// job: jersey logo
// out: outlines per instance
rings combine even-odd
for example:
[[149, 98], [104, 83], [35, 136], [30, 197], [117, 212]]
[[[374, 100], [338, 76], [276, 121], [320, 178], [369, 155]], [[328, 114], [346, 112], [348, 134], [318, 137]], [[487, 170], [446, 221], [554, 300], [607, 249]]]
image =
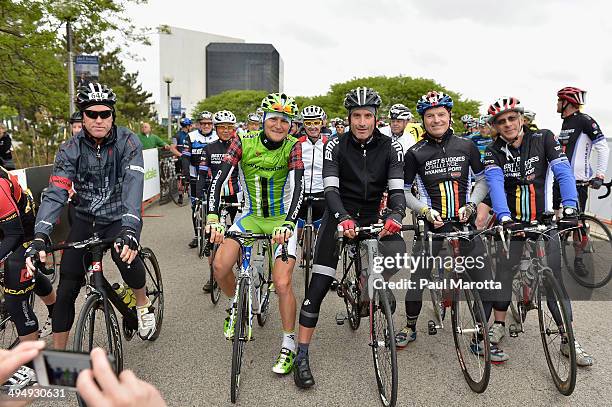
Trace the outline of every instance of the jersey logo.
[[392, 145], [395, 149], [397, 154], [398, 161], [401, 162], [403, 161], [403, 149], [401, 145], [396, 141], [392, 141]]
[[333, 161], [333, 150], [335, 146], [339, 143], [339, 138], [334, 138], [327, 143], [325, 147], [325, 159], [331, 161]]

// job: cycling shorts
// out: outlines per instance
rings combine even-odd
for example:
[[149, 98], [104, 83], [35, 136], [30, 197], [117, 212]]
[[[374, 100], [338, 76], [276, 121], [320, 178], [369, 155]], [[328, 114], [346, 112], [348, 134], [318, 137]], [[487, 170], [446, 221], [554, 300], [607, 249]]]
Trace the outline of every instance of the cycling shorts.
[[[251, 214], [245, 214], [236, 220], [236, 221], [229, 229], [229, 231], [238, 231], [242, 232], [249, 231], [255, 233], [259, 233], [272, 234], [275, 227], [282, 226], [286, 219], [286, 215], [283, 215], [271, 217], [262, 217]], [[297, 251], [297, 233], [294, 232], [287, 243], [287, 252], [289, 256], [295, 259]], [[281, 257], [281, 246], [275, 244], [275, 258]]]

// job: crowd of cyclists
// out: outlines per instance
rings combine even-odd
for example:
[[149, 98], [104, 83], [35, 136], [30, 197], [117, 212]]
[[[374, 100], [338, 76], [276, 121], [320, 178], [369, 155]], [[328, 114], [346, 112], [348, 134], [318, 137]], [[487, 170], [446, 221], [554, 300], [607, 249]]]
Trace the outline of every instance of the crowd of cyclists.
[[[557, 110], [563, 121], [560, 134], [535, 126], [535, 113], [525, 109], [515, 96], [497, 98], [488, 106], [487, 114], [476, 118], [466, 115], [460, 118], [466, 133], [457, 135], [452, 131], [454, 102], [449, 95], [433, 90], [420, 97], [416, 105], [419, 121], [405, 105], [393, 104], [388, 112], [389, 125], [381, 120], [383, 101], [375, 89], [359, 87], [348, 92], [343, 102], [348, 117], [329, 120], [323, 108], [313, 105], [299, 109], [294, 99], [283, 93], [272, 93], [263, 99], [258, 110], [249, 114], [241, 124], [232, 111], [200, 112], [195, 122], [184, 117], [173, 142], [181, 156], [176, 167], [184, 178], [191, 202], [194, 237], [198, 233], [194, 213], [198, 204], [207, 206], [206, 232], [210, 242], [220, 245], [213, 260], [214, 279], [228, 299], [223, 331], [225, 338], [233, 337], [236, 278], [233, 269], [239, 259], [240, 243], [226, 236], [226, 230], [270, 234], [276, 246], [272, 276], [282, 327], [280, 350], [271, 370], [280, 375], [293, 373], [295, 384], [304, 389], [316, 384], [308, 356], [324, 298], [335, 280], [338, 257], [334, 252], [336, 231], [340, 229], [346, 238], [355, 238], [355, 228], [383, 222], [379, 237], [382, 255], [391, 257], [408, 252], [419, 253], [418, 242], [407, 244], [400, 234], [402, 224], [412, 219], [406, 209], [424, 220], [425, 230], [450, 231], [454, 221], [482, 230], [494, 215], [503, 228], [512, 231], [541, 218], [542, 214], [557, 209], [558, 219], [573, 220], [586, 208], [589, 187], [597, 189], [602, 185], [610, 156], [607, 143], [596, 121], [582, 111], [586, 92], [573, 86], [559, 90]], [[74, 136], [63, 144], [57, 154], [49, 186], [34, 219], [15, 177], [6, 171], [0, 172], [0, 227], [4, 234], [0, 255], [5, 264], [5, 299], [22, 342], [38, 339], [42, 331], [28, 301], [31, 290], [42, 299], [48, 310], [54, 349], [65, 349], [75, 314], [75, 300], [84, 282], [83, 251], [76, 250], [63, 254], [57, 291], [37, 268], [37, 262], [44, 262], [50, 234], [63, 207], [72, 196], [75, 214], [67, 241], [83, 240], [95, 232], [104, 237], [118, 237], [111, 255], [125, 282], [135, 292], [139, 336], [145, 340], [155, 332], [156, 322], [144, 291], [144, 271], [137, 254], [142, 226], [141, 208], [144, 174], [141, 142], [130, 130], [114, 125], [116, 97], [111, 88], [93, 82], [77, 92], [78, 113], [71, 120]], [[512, 279], [521, 257], [522, 245], [513, 245], [509, 256], [489, 259], [483, 267], [466, 268], [474, 281], [500, 281], [502, 291], [480, 290], [489, 326], [490, 360], [501, 363], [511, 358], [500, 346], [506, 334], [506, 313], [510, 303]], [[299, 310], [293, 286], [299, 242], [298, 232], [305, 217], [303, 202], [306, 197], [325, 198], [313, 202], [313, 218], [318, 226], [311, 280]], [[422, 307], [423, 288], [407, 290], [404, 301], [406, 323], [394, 334], [397, 347], [404, 348], [417, 339], [417, 323]], [[548, 261], [559, 282], [563, 282], [557, 231], [549, 234]], [[243, 202], [242, 210], [232, 209], [229, 229], [220, 218], [220, 202]], [[594, 358], [576, 341], [577, 365], [593, 366]], [[486, 254], [482, 242], [461, 249], [463, 255], [477, 257]], [[470, 350], [484, 357], [483, 337], [475, 336]], [[412, 278], [429, 278], [431, 270], [420, 266]], [[396, 267], [385, 267], [383, 277], [387, 281], [400, 270]], [[395, 293], [387, 289], [393, 311], [397, 309]], [[431, 255], [437, 255], [443, 242], [435, 239]], [[579, 255], [573, 261], [577, 272], [585, 267]], [[593, 149], [598, 156], [594, 170], [589, 163]], [[288, 261], [281, 258], [281, 246], [287, 247]], [[204, 291], [212, 290], [212, 281], [205, 281]], [[499, 262], [494, 276], [490, 262]], [[567, 356], [566, 342], [558, 351]], [[187, 245], [197, 247], [197, 235]]]

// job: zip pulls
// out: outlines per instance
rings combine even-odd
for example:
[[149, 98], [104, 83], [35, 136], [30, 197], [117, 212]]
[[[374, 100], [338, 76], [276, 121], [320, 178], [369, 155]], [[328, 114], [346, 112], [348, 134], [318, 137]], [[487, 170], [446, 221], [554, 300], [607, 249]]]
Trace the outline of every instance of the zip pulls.
[[99, 160], [101, 157], [101, 148], [100, 144], [97, 144], [97, 149], [96, 156]]

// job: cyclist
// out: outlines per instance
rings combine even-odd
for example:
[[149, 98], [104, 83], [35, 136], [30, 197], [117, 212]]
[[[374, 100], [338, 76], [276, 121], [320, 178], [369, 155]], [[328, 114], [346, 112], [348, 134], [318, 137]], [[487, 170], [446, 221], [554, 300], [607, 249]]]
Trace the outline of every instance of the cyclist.
[[[185, 141], [187, 137], [193, 126], [192, 120], [184, 117], [180, 119], [179, 123], [181, 127], [172, 140], [172, 144], [176, 147], [177, 151], [182, 158], [182, 153], [185, 148]], [[177, 174], [182, 174], [182, 160], [180, 159], [175, 162], [175, 170]], [[183, 202], [183, 195], [181, 192], [178, 197], [178, 202], [181, 206]]]
[[185, 147], [182, 153], [182, 171], [184, 179], [189, 179], [191, 204], [191, 215], [194, 233], [194, 237], [188, 245], [191, 248], [196, 248], [198, 244], [197, 239], [195, 211], [196, 207], [196, 201], [195, 200], [198, 195], [197, 189], [198, 171], [203, 150], [207, 145], [217, 140], [218, 137], [213, 128], [213, 114], [208, 111], [204, 111], [199, 114], [199, 128], [189, 133], [185, 141]]
[[[558, 91], [557, 112], [561, 114], [563, 121], [562, 128], [558, 139], [570, 163], [576, 182], [589, 182], [592, 188], [597, 189], [601, 187], [607, 169], [609, 153], [609, 148], [605, 137], [597, 122], [590, 116], [579, 111], [585, 102], [586, 91], [573, 87], [566, 87]], [[577, 189], [579, 198], [580, 210], [585, 211], [588, 198], [588, 185], [578, 185]], [[558, 210], [560, 206], [559, 184], [555, 182], [553, 189], [553, 209]], [[580, 257], [576, 257], [575, 268], [577, 272], [584, 272], [585, 268]], [[591, 150], [596, 150], [597, 156], [595, 170], [591, 169]]]
[[[321, 135], [328, 137], [332, 135], [333, 133], [332, 129], [329, 127], [328, 126], [328, 119], [326, 114], [324, 110], [323, 113], [323, 117], [322, 119], [323, 123], [320, 131]], [[303, 120], [305, 119], [303, 118], [302, 118]]]
[[539, 130], [538, 126], [536, 125], [534, 121], [536, 116], [536, 113], [530, 110], [525, 109], [523, 114], [525, 122], [525, 123], [530, 130], [535, 131]]
[[[33, 258], [37, 257], [43, 264], [46, 259], [45, 249], [50, 243], [49, 237], [73, 186], [79, 198], [75, 204], [75, 218], [67, 238], [68, 242], [88, 239], [95, 231], [103, 238], [117, 236], [123, 241], [122, 245], [115, 245], [115, 249], [111, 251], [112, 257], [126, 283], [135, 293], [139, 336], [145, 340], [155, 332], [155, 316], [149, 309], [150, 303], [146, 295], [144, 265], [138, 255], [138, 244], [142, 223], [141, 216], [144, 176], [142, 148], [137, 136], [126, 128], [115, 126], [115, 110], [116, 96], [112, 89], [99, 83], [92, 82], [77, 90], [76, 103], [83, 116], [83, 130], [62, 144], [57, 153], [48, 189], [41, 202], [35, 225], [35, 237], [25, 252], [28, 271], [34, 272]], [[65, 349], [75, 314], [75, 301], [84, 282], [85, 272], [83, 258], [87, 253], [82, 249], [66, 250], [61, 259], [59, 285], [52, 320], [54, 349]]]
[[[296, 302], [292, 287], [292, 274], [296, 257], [297, 236], [294, 232], [302, 197], [304, 167], [302, 160], [301, 143], [288, 135], [292, 120], [299, 113], [295, 100], [283, 93], [271, 93], [262, 100], [263, 118], [263, 131], [247, 137], [234, 137], [212, 184], [210, 190], [207, 232], [211, 233], [211, 241], [221, 243], [214, 260], [214, 276], [223, 292], [228, 296], [232, 307], [236, 281], [232, 269], [239, 257], [239, 244], [231, 239], [224, 239], [225, 224], [219, 223], [220, 186], [224, 184], [232, 171], [239, 171], [241, 185], [245, 193], [245, 212], [230, 228], [231, 231], [245, 231], [272, 234], [276, 249], [272, 277], [279, 304], [283, 333], [283, 339], [280, 353], [272, 369], [277, 374], [287, 374], [291, 372], [295, 355], [295, 320]], [[228, 314], [224, 324], [224, 334], [227, 339], [234, 335], [233, 321]], [[288, 262], [282, 261], [280, 244], [287, 243]]]
[[[385, 188], [389, 190], [389, 215], [379, 236], [386, 244], [380, 246], [383, 256], [394, 256], [405, 252], [405, 244], [399, 233], [405, 213], [405, 200], [403, 192], [403, 151], [401, 145], [383, 134], [376, 127], [376, 113], [381, 104], [381, 98], [375, 90], [365, 87], [359, 87], [348, 92], [344, 100], [344, 106], [348, 110], [350, 129], [344, 136], [332, 139], [325, 146], [323, 176], [327, 208], [323, 216], [316, 243], [311, 282], [300, 312], [298, 343], [298, 352], [294, 374], [294, 382], [300, 389], [314, 386], [314, 380], [309, 364], [308, 350], [318, 319], [321, 304], [334, 279], [338, 258], [334, 254], [336, 242], [335, 234], [338, 226], [343, 227], [345, 237], [354, 238], [356, 225], [366, 226], [379, 221], [378, 209]], [[387, 268], [383, 275], [386, 280], [397, 270]], [[391, 291], [387, 290], [392, 311], [396, 307]]]
[[409, 121], [412, 117], [410, 110], [402, 104], [395, 104], [389, 109], [390, 127], [390, 135], [393, 140], [398, 142], [402, 147], [404, 153], [416, 142], [415, 138], [405, 132]]
[[404, 131], [404, 133], [410, 135], [414, 142], [413, 144], [419, 141], [423, 138], [424, 133], [424, 129], [421, 123], [418, 123], [414, 117], [414, 115], [410, 112], [408, 116], [408, 122]]
[[[478, 137], [472, 139], [478, 148], [481, 156], [481, 161], [484, 161], [484, 157], [486, 148], [493, 140], [492, 135], [492, 131], [488, 115], [481, 115], [478, 120]], [[490, 215], [492, 205], [491, 202], [489, 194], [477, 205], [477, 214], [475, 222], [476, 229], [482, 229], [486, 228]]]
[[[441, 92], [430, 91], [417, 102], [417, 111], [421, 115], [425, 129], [425, 135], [423, 139], [408, 150], [405, 156], [405, 181], [406, 201], [409, 208], [425, 217], [427, 230], [436, 230], [436, 232], [453, 232], [453, 225], [449, 221], [456, 219], [467, 224], [475, 213], [477, 206], [486, 195], [488, 191], [480, 155], [475, 145], [465, 138], [454, 136], [450, 122], [453, 102], [451, 97]], [[419, 284], [412, 289], [406, 290], [405, 301], [407, 324], [396, 336], [396, 345], [401, 348], [416, 340], [417, 334], [416, 330], [417, 320], [421, 310], [423, 287]], [[461, 247], [461, 256], [470, 256], [475, 259], [479, 257], [483, 258], [485, 253], [484, 245], [480, 239], [475, 239], [469, 243], [463, 243]], [[492, 280], [489, 263], [481, 266], [465, 267], [474, 281], [483, 281]], [[417, 281], [430, 278], [431, 267], [427, 267], [426, 262], [420, 262], [411, 278]], [[486, 320], [481, 322], [485, 327], [492, 308], [491, 296], [489, 292], [481, 290]], [[506, 358], [502, 351], [493, 347], [491, 351], [491, 359], [502, 363]], [[442, 246], [443, 239], [434, 239], [430, 256], [437, 256]], [[483, 354], [482, 345], [475, 342], [471, 348], [474, 353]], [[419, 253], [424, 249], [419, 242], [414, 242], [413, 255]], [[417, 184], [419, 200], [411, 192], [413, 184]], [[475, 177], [474, 191], [471, 191], [472, 173]]]
[[[216, 112], [213, 116], [213, 123], [219, 139], [205, 146], [202, 153], [197, 184], [198, 197], [203, 200], [208, 194], [208, 190], [213, 177], [218, 173], [222, 165], [223, 158], [229, 147], [233, 138], [236, 137], [236, 116], [230, 111], [223, 110]], [[229, 179], [223, 184], [221, 193], [226, 203], [237, 203], [241, 201], [240, 196], [240, 189], [238, 179], [238, 171], [233, 170], [230, 175]], [[238, 210], [235, 206], [227, 209], [231, 222], [233, 223]], [[202, 289], [206, 292], [212, 291], [212, 283], [209, 279]]]
[[[499, 135], [495, 142], [487, 147], [485, 159], [485, 173], [490, 189], [490, 195], [495, 213], [499, 222], [507, 229], [512, 229], [539, 219], [540, 215], [549, 209], [549, 204], [546, 200], [546, 180], [549, 167], [559, 181], [562, 201], [564, 207], [563, 214], [566, 219], [577, 218], [578, 198], [573, 174], [566, 156], [550, 130], [543, 129], [533, 132], [525, 125], [522, 116], [523, 110], [518, 99], [514, 97], [499, 97], [488, 109], [491, 120]], [[501, 299], [494, 304], [495, 320], [489, 331], [492, 343], [499, 343], [505, 335], [505, 316], [510, 303], [513, 277], [516, 271], [512, 269], [519, 264], [523, 249], [523, 243], [510, 245], [509, 260], [504, 255], [498, 258], [496, 281], [502, 284]], [[550, 234], [547, 246], [547, 262], [566, 295], [561, 272], [559, 237], [555, 230]], [[576, 341], [576, 361], [579, 366], [588, 366], [593, 364], [593, 360]], [[560, 348], [565, 357], [569, 355], [568, 344]], [[524, 243], [524, 237], [517, 237], [512, 239]]]
[[247, 120], [247, 133], [253, 131], [259, 131], [261, 128], [261, 117], [256, 113], [249, 113]]
[[[35, 218], [33, 201], [21, 187], [16, 177], [3, 167], [0, 167], [0, 228], [3, 238], [0, 244], [0, 263], [4, 263], [4, 291], [5, 305], [15, 325], [20, 341], [35, 340], [39, 337], [47, 337], [51, 332], [51, 325], [53, 310], [56, 299], [56, 294], [48, 278], [38, 271], [33, 275], [25, 270], [24, 255], [29, 241], [33, 240]], [[31, 306], [30, 297], [33, 291], [45, 304], [48, 311], [48, 318], [40, 330], [38, 320]]]
[[83, 121], [82, 115], [80, 111], [75, 111], [71, 116], [70, 120], [71, 130], [71, 135], [73, 136], [80, 132], [82, 128], [82, 119]]
[[[324, 145], [328, 140], [328, 136], [322, 135], [321, 131], [323, 124], [324, 111], [321, 107], [314, 105], [305, 107], [300, 114], [303, 117], [304, 133], [298, 140], [301, 145], [304, 168], [304, 195], [319, 198], [323, 198], [323, 179], [322, 174]], [[312, 217], [315, 227], [318, 227], [321, 218], [325, 209], [325, 202], [322, 200], [312, 202]], [[298, 217], [298, 240], [301, 239], [302, 228], [307, 217], [308, 205], [302, 205]]]
[[468, 134], [470, 133], [470, 125], [473, 120], [474, 120], [473, 116], [469, 114], [464, 114], [460, 119], [464, 127], [465, 132], [461, 135], [463, 137]]
[[345, 124], [343, 119], [338, 118], [335, 122], [334, 126], [335, 130], [335, 134], [331, 137], [338, 137], [344, 134], [345, 132]]
[[299, 114], [291, 120], [291, 127], [289, 133], [290, 136], [297, 138], [300, 134], [303, 128], [303, 119]]

